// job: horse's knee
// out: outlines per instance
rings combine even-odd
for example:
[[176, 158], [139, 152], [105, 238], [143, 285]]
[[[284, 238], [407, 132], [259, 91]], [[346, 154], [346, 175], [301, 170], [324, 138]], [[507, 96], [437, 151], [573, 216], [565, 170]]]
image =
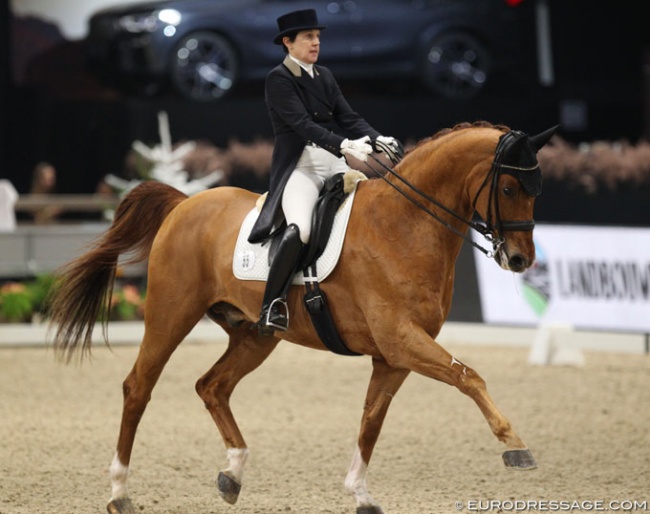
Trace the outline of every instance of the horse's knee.
[[486, 390], [486, 382], [479, 374], [472, 369], [462, 365], [462, 371], [460, 371], [457, 386], [459, 390], [470, 397], [474, 398], [478, 395], [483, 394]]
[[483, 412], [489, 424], [494, 435], [502, 442], [509, 443], [513, 441], [513, 433], [511, 424], [506, 418], [499, 414], [487, 393], [487, 388], [485, 380], [476, 372], [470, 368], [464, 367], [460, 378], [457, 384], [459, 390], [474, 400]]

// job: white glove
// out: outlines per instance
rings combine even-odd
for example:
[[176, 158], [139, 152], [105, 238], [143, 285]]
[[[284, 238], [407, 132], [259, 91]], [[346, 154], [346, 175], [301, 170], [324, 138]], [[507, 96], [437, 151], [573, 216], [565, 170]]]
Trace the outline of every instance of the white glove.
[[351, 156], [363, 162], [367, 161], [369, 155], [373, 152], [372, 147], [369, 143], [371, 137], [365, 136], [362, 138], [354, 140], [345, 139], [341, 144], [340, 149], [342, 154]]
[[375, 139], [383, 144], [387, 146], [395, 152], [399, 152], [399, 144], [395, 138], [394, 137], [386, 136], [379, 136]]

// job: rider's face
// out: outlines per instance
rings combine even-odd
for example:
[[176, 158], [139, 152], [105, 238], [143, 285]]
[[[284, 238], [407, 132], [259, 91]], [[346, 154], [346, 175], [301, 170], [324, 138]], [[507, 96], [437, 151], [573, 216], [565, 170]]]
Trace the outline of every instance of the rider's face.
[[313, 64], [318, 60], [320, 45], [320, 29], [312, 29], [298, 32], [293, 42], [287, 36], [282, 40], [287, 47], [291, 56], [307, 64]]

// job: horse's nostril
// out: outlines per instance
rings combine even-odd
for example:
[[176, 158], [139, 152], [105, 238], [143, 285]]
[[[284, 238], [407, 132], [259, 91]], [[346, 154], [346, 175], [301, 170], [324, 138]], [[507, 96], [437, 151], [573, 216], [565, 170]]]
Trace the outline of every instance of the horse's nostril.
[[508, 262], [508, 266], [510, 270], [515, 271], [522, 271], [527, 268], [528, 261], [523, 255], [519, 254], [515, 254], [509, 258]]

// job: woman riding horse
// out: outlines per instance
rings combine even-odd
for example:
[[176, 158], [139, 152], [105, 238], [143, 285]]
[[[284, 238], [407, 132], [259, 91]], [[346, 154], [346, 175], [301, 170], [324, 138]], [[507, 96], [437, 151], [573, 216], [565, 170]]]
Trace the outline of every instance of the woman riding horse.
[[331, 71], [322, 66], [315, 67], [320, 49], [320, 32], [327, 27], [319, 24], [315, 10], [309, 9], [287, 13], [276, 20], [280, 31], [273, 42], [282, 46], [287, 55], [283, 62], [271, 71], [266, 80], [265, 97], [275, 136], [275, 143], [271, 168], [269, 194], [249, 237], [251, 243], [266, 241], [284, 214], [286, 226], [271, 265], [258, 324], [260, 333], [272, 336], [274, 330], [286, 331], [288, 327], [287, 307], [285, 302], [286, 290], [300, 258], [304, 245], [309, 243], [312, 214], [320, 192], [327, 178], [350, 169], [341, 155], [349, 155], [364, 162], [373, 150], [369, 143], [370, 139], [379, 141], [398, 150], [395, 138], [382, 136], [348, 105]]

